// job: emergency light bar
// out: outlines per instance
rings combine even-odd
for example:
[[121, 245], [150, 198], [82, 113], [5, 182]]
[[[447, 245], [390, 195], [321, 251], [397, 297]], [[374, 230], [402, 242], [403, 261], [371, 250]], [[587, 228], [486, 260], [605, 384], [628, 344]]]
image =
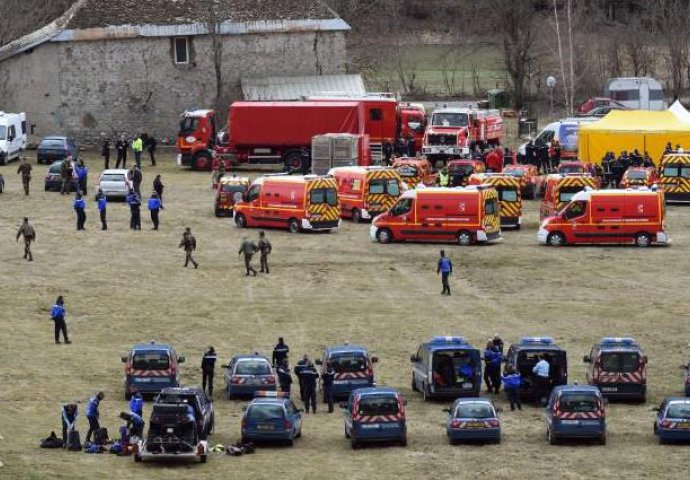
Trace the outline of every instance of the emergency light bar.
[[265, 391], [261, 390], [263, 391], [256, 391], [254, 395], [254, 398], [290, 398], [290, 396], [288, 392], [276, 391]]
[[623, 346], [628, 347], [635, 347], [639, 346], [635, 339], [631, 337], [606, 337], [601, 340], [599, 344], [600, 346], [609, 347]]
[[464, 337], [456, 336], [436, 336], [438, 337], [433, 337], [429, 343], [436, 344], [457, 344], [459, 345], [468, 343]]
[[528, 344], [551, 345], [555, 343], [554, 339], [551, 337], [523, 337], [519, 339], [519, 344], [524, 345]]

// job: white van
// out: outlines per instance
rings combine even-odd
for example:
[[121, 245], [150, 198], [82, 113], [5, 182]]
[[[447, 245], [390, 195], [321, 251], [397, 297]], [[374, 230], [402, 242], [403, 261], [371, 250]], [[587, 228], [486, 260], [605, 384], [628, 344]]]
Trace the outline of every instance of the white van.
[[[533, 139], [534, 143], [543, 141], [549, 147], [554, 139], [558, 141], [561, 147], [561, 159], [577, 158], [578, 152], [578, 137], [579, 129], [582, 124], [589, 124], [600, 119], [596, 117], [574, 117], [562, 119], [549, 124]], [[526, 147], [528, 142], [521, 144], [518, 148], [518, 155], [526, 156]]]
[[25, 113], [13, 114], [0, 111], [0, 165], [4, 165], [14, 159], [18, 159], [21, 153], [27, 146], [26, 118]]
[[620, 77], [608, 80], [604, 95], [618, 102], [631, 109], [640, 110], [647, 110], [658, 111], [665, 110], [668, 106], [664, 98], [662, 85], [658, 81], [650, 77]]

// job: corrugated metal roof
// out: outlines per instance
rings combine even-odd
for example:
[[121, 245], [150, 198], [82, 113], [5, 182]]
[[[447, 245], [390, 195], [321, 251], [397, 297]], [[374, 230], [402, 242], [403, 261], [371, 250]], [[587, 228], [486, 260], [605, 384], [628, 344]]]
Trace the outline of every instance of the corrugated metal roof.
[[353, 96], [362, 95], [366, 93], [363, 80], [359, 74], [333, 75], [311, 76], [285, 77], [243, 78], [241, 83], [245, 100], [256, 101], [280, 101], [299, 100], [306, 96], [325, 94], [341, 94]]

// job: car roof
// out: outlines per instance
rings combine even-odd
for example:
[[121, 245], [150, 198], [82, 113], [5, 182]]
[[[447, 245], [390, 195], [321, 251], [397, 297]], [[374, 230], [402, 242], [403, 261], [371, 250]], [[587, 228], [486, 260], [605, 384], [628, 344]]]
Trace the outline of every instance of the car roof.
[[486, 403], [492, 406], [493, 408], [494, 404], [494, 403], [492, 399], [484, 397], [465, 397], [461, 398], [457, 398], [454, 402], [455, 406], [463, 403]]
[[574, 385], [563, 385], [554, 387], [553, 392], [560, 393], [593, 393], [597, 395], [601, 395], [600, 389], [596, 386], [588, 385], [572, 384]]
[[132, 348], [132, 350], [153, 350], [168, 351], [172, 349], [171, 345], [156, 343], [141, 343], [139, 344], [135, 344]]
[[397, 389], [390, 387], [364, 387], [366, 388], [361, 388], [353, 390], [352, 394], [357, 396], [368, 395], [382, 394], [395, 395], [399, 395], [399, 391]]
[[69, 138], [65, 136], [61, 136], [51, 135], [49, 136], [43, 137], [41, 140], [41, 142], [45, 140], [66, 140]]
[[283, 406], [287, 405], [290, 400], [286, 398], [264, 397], [259, 398], [255, 398], [251, 400], [250, 405], [278, 405]]
[[127, 169], [107, 169], [102, 172], [102, 175], [109, 174], [124, 174], [126, 175], [128, 171]]
[[325, 352], [329, 354], [338, 353], [361, 353], [365, 354], [368, 352], [366, 348], [362, 346], [358, 345], [353, 345], [351, 344], [347, 345], [337, 345], [329, 346], [325, 348]]
[[690, 397], [665, 397], [662, 402], [679, 403], [690, 403]]
[[239, 354], [232, 357], [232, 361], [249, 360], [255, 360], [257, 359], [264, 360], [268, 361], [267, 357], [264, 356], [259, 354]]

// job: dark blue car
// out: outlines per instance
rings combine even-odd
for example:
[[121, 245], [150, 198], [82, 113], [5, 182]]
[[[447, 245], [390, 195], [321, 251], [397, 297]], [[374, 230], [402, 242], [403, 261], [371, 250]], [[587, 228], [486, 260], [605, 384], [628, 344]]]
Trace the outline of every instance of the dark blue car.
[[[48, 170], [45, 177], [44, 187], [45, 191], [60, 191], [62, 188], [62, 168], [63, 160], [52, 162]], [[76, 192], [78, 189], [78, 180], [74, 175], [71, 182], [70, 192]]]
[[492, 400], [485, 398], [460, 398], [455, 401], [450, 409], [444, 409], [448, 414], [446, 426], [446, 432], [451, 445], [464, 441], [476, 441], [500, 443], [501, 435], [501, 424]]
[[575, 385], [560, 385], [553, 389], [549, 398], [546, 408], [547, 438], [550, 444], [554, 445], [565, 439], [596, 439], [600, 445], [605, 445], [607, 437], [605, 403], [603, 396], [598, 388], [590, 385]]
[[134, 345], [131, 351], [125, 356], [121, 357], [122, 362], [125, 363], [125, 376], [124, 385], [125, 397], [128, 401], [135, 390], [147, 395], [159, 394], [165, 388], [179, 386], [179, 364], [186, 360], [183, 356], [178, 357], [176, 352], [170, 345], [151, 342]]
[[344, 416], [345, 436], [350, 439], [352, 448], [357, 450], [363, 443], [374, 442], [397, 442], [403, 447], [407, 445], [407, 438], [406, 419], [404, 406], [405, 402], [399, 392], [395, 389], [387, 387], [371, 387], [354, 390], [350, 395], [347, 403], [340, 406], [345, 410]]
[[673, 441], [690, 441], [690, 398], [678, 397], [666, 397], [658, 409], [654, 425], [654, 434], [657, 435], [661, 444]]
[[241, 436], [243, 444], [249, 441], [257, 442], [268, 441], [280, 441], [292, 446], [295, 439], [300, 437], [302, 432], [302, 410], [298, 409], [286, 393], [271, 391], [259, 391], [244, 412], [241, 424]]
[[333, 388], [334, 397], [339, 398], [347, 397], [354, 389], [375, 386], [375, 381], [373, 367], [373, 363], [378, 362], [378, 358], [371, 355], [364, 346], [345, 344], [343, 345], [330, 346], [325, 349], [321, 359], [317, 359], [316, 364], [324, 366], [329, 361], [335, 371], [335, 376]]

